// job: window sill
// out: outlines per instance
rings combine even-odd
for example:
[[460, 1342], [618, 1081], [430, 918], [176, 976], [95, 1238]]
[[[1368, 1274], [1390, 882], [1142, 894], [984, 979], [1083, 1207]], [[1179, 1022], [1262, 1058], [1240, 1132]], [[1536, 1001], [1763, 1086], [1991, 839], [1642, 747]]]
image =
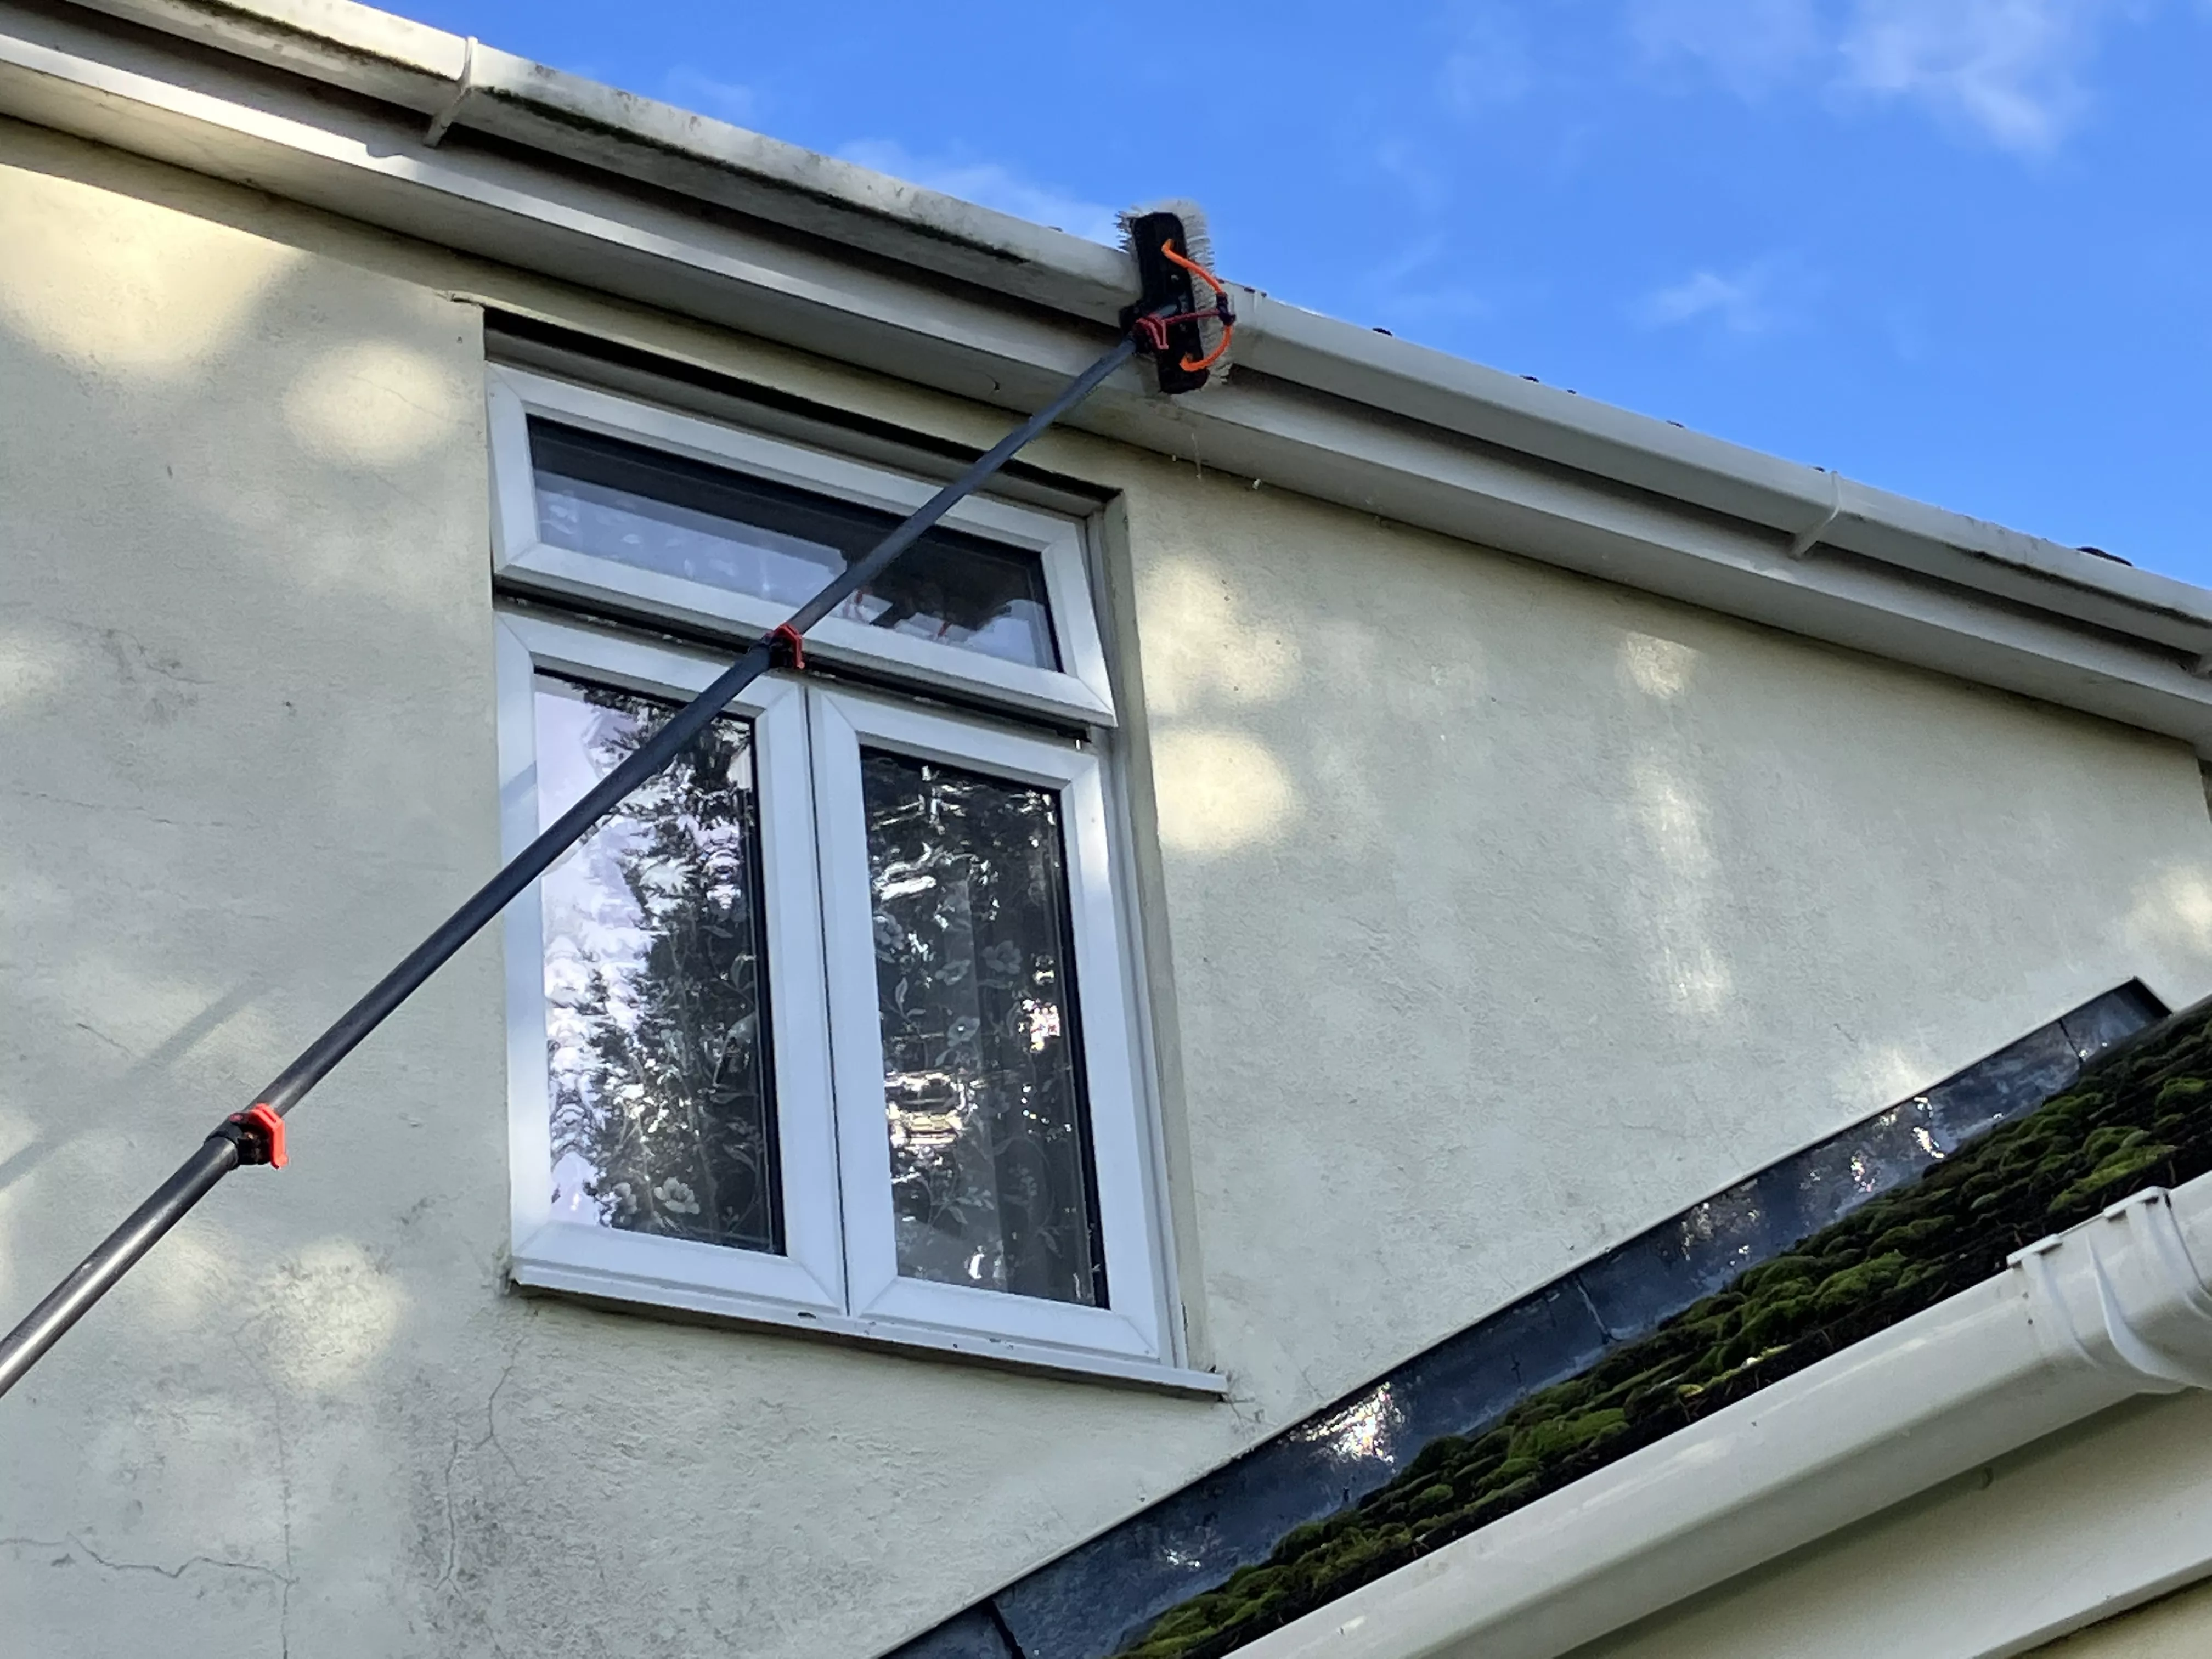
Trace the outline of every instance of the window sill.
[[1162, 1363], [940, 1328], [802, 1309], [740, 1294], [538, 1261], [515, 1260], [508, 1270], [513, 1285], [526, 1293], [552, 1293], [621, 1312], [695, 1317], [718, 1324], [816, 1334], [828, 1338], [1079, 1380], [1137, 1386], [1186, 1397], [1217, 1400], [1226, 1397], [1227, 1380], [1215, 1373], [1180, 1368]]

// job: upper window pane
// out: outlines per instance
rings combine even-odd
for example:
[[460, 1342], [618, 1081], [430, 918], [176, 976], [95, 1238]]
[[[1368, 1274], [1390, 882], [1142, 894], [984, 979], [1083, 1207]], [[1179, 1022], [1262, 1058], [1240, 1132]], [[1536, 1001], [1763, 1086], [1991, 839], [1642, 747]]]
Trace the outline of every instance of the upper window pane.
[[1106, 1289], [1073, 1010], [1066, 886], [1058, 799], [1054, 793], [865, 748], [862, 763], [897, 1254], [902, 1275], [1091, 1306], [1106, 1306]]
[[[795, 607], [883, 538], [899, 521], [896, 515], [533, 416], [528, 422], [537, 493], [539, 537], [551, 545]], [[835, 613], [847, 619], [1044, 669], [1059, 670], [1041, 557], [1030, 550], [1004, 546], [940, 526], [927, 532], [885, 575]]]
[[[758, 829], [749, 723], [726, 716], [715, 721], [672, 766], [635, 793], [545, 875], [542, 884], [554, 1218], [758, 1251], [781, 1252], [780, 1185], [768, 1049]], [[671, 709], [653, 699], [540, 674], [534, 694], [541, 823], [549, 823], [636, 748]]]

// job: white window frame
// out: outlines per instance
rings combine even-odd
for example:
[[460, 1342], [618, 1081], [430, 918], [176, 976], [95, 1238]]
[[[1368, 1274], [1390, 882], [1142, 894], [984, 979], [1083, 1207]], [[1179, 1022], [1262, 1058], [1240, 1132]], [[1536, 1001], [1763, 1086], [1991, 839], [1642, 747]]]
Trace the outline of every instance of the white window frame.
[[[803, 689], [778, 676], [756, 680], [729, 708], [753, 722], [753, 769], [758, 805], [785, 1253], [778, 1255], [567, 1221], [553, 1214], [543, 903], [538, 882], [507, 908], [505, 926], [508, 1019], [510, 1203], [513, 1271], [519, 1282], [627, 1299], [672, 1302], [695, 1309], [817, 1318], [844, 1306], [835, 1130], [819, 1104], [828, 1096], [827, 1024]], [[712, 659], [551, 619], [503, 613], [498, 620], [499, 743], [503, 854], [511, 858], [534, 839], [550, 816], [539, 801], [536, 754], [536, 674], [544, 671], [688, 700], [720, 673]]]
[[[504, 929], [508, 1012], [512, 1276], [519, 1285], [621, 1303], [660, 1305], [752, 1323], [808, 1328], [1072, 1374], [1099, 1375], [1218, 1397], [1225, 1380], [1183, 1367], [1170, 1283], [1151, 1103], [1137, 1058], [1142, 1050], [1100, 757], [1090, 744], [777, 672], [757, 681], [730, 706], [754, 722], [785, 1255], [626, 1232], [553, 1214], [542, 902], [536, 884], [509, 908]], [[858, 761], [861, 742], [1056, 791], [1060, 799], [1085, 1088], [1109, 1306], [1095, 1308], [900, 1278], [896, 1273], [870, 890]], [[537, 797], [535, 684], [542, 672], [680, 699], [697, 693], [727, 665], [715, 653], [510, 605], [497, 614], [502, 836], [509, 856], [537, 836], [545, 810]]]
[[[846, 1195], [845, 1243], [848, 1291], [855, 1314], [1139, 1357], [1158, 1356], [1164, 1291], [1146, 1201], [1146, 1151], [1137, 1112], [1131, 1014], [1108, 844], [1106, 799], [1097, 756], [1073, 744], [1000, 730], [855, 693], [814, 688], [810, 694], [817, 814], [823, 853], [823, 912], [830, 960], [830, 1000], [841, 1156]], [[1073, 1016], [1079, 1022], [1109, 1306], [1099, 1308], [902, 1277], [897, 1272], [872, 895], [860, 765], [862, 744], [1052, 791], [1058, 803], [1073, 938]]]
[[[757, 636], [784, 621], [789, 608], [776, 602], [548, 544], [541, 540], [526, 421], [532, 415], [902, 516], [934, 495], [938, 484], [520, 369], [495, 366], [488, 373], [488, 410], [493, 459], [493, 568], [509, 584], [569, 597], [606, 599], [673, 621]], [[971, 497], [945, 515], [944, 525], [1039, 555], [1061, 671], [1054, 672], [833, 616], [810, 631], [807, 649], [827, 662], [884, 669], [939, 683], [953, 681], [972, 694], [1004, 707], [1107, 726], [1115, 724], [1113, 700], [1084, 562], [1080, 526], [1067, 520], [1006, 501]]]

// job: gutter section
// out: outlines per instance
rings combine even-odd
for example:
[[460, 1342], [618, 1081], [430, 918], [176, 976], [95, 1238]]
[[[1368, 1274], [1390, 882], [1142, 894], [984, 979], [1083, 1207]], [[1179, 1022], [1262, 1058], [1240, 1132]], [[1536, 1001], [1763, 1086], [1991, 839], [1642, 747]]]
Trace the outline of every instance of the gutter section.
[[[0, 110], [398, 232], [1005, 408], [1030, 408], [1096, 354], [1133, 280], [1125, 255], [341, 0], [0, 0]], [[1147, 395], [1132, 372], [1102, 391], [1075, 422], [1101, 435], [1710, 609], [2179, 738], [2212, 757], [2212, 682], [2191, 671], [2212, 654], [2212, 592], [1920, 504], [1242, 291], [1239, 369], [1176, 406]], [[432, 141], [432, 126], [506, 142]]]
[[1260, 1659], [1552, 1659], [2135, 1395], [2212, 1386], [2212, 1292], [2197, 1263], [2212, 1260], [2212, 1176], [2173, 1192], [2148, 1188], [2072, 1230], [2018, 1251], [2001, 1274], [1443, 1548], [1238, 1650]]
[[2212, 592], [1653, 419], [1253, 295], [1249, 329], [1240, 324], [1238, 362], [1299, 384], [1766, 528], [1790, 542], [1818, 531], [1819, 542], [1908, 569], [2203, 654], [2212, 648]]
[[1134, 286], [1131, 262], [1121, 252], [657, 100], [576, 76], [349, 0], [71, 0], [73, 4], [420, 114], [424, 133], [442, 117], [449, 128], [480, 131], [571, 162], [707, 201], [777, 224], [1110, 325]]

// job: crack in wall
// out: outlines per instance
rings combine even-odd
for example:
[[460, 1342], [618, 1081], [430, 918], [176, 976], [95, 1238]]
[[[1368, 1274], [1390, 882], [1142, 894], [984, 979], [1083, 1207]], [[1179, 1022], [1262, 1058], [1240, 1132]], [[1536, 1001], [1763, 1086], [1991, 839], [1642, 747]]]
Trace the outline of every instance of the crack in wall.
[[276, 1454], [280, 1501], [280, 1517], [284, 1563], [283, 1585], [279, 1605], [280, 1659], [289, 1659], [289, 1603], [292, 1587], [296, 1581], [293, 1536], [293, 1495], [288, 1444], [283, 1428], [283, 1398], [236, 1330], [229, 1334], [232, 1343], [270, 1400], [271, 1408], [267, 1422]]
[[454, 1477], [461, 1459], [490, 1446], [496, 1449], [512, 1473], [520, 1478], [522, 1472], [496, 1434], [495, 1410], [497, 1400], [520, 1364], [519, 1341], [485, 1401], [485, 1434], [467, 1446], [456, 1433], [442, 1480], [443, 1510], [447, 1536], [445, 1565], [436, 1585], [441, 1589], [453, 1583], [458, 1576], [459, 1540], [454, 1497]]
[[288, 1587], [293, 1581], [286, 1572], [261, 1563], [195, 1554], [173, 1568], [156, 1563], [112, 1559], [100, 1553], [76, 1535], [52, 1540], [27, 1536], [0, 1537], [0, 1547], [19, 1549], [36, 1548], [71, 1552], [47, 1564], [54, 1567], [73, 1565], [77, 1553], [110, 1571], [151, 1573], [174, 1582], [198, 1565], [265, 1576]]

